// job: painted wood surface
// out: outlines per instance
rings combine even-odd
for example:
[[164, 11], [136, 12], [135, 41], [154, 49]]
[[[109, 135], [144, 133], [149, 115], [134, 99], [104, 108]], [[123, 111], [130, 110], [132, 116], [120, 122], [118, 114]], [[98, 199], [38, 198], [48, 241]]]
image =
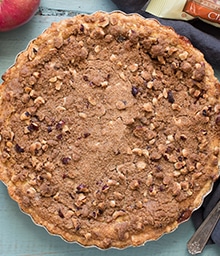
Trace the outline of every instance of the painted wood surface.
[[[186, 243], [190, 238], [194, 231], [191, 220], [181, 225], [177, 230], [170, 234], [164, 236], [157, 241], [148, 242], [145, 246], [134, 248], [128, 248], [123, 250], [111, 249], [104, 251], [94, 248], [85, 248], [77, 244], [71, 244], [64, 241], [59, 237], [50, 235], [45, 229], [34, 224], [30, 217], [20, 211], [17, 203], [10, 199], [8, 195], [7, 190], [4, 184], [0, 182], [0, 256], [67, 256], [71, 255], [76, 256], [100, 256], [104, 255], [109, 256], [131, 256], [135, 255], [146, 256], [150, 255], [161, 256], [185, 256], [189, 255], [186, 248]], [[13, 64], [16, 56], [19, 52], [25, 49], [29, 41], [37, 36], [53, 22], [64, 19], [66, 15], [74, 15], [77, 13], [91, 13], [99, 10], [110, 11], [117, 9], [115, 5], [109, 0], [84, 0], [80, 1], [74, 0], [41, 0], [41, 10], [44, 15], [37, 14], [29, 23], [15, 30], [4, 33], [0, 33], [0, 77], [7, 68]], [[207, 245], [202, 255], [205, 256], [215, 256], [220, 255], [220, 248], [214, 245]], [[215, 70], [218, 77], [220, 78], [220, 70]]]

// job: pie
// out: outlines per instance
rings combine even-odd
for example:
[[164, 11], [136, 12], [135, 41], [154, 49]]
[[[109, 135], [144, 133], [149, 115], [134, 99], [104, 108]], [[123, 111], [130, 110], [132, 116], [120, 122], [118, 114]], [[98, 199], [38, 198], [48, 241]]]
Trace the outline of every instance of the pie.
[[120, 12], [107, 13], [99, 12], [89, 15], [79, 15], [53, 24], [29, 44], [26, 50], [19, 54], [13, 66], [8, 69], [2, 77], [3, 81], [0, 87], [0, 178], [7, 186], [10, 196], [17, 202], [22, 211], [30, 215], [36, 224], [44, 226], [51, 234], [55, 234], [70, 242], [77, 242], [85, 246], [96, 246], [103, 249], [111, 247], [121, 248], [143, 245], [146, 241], [154, 240], [177, 228], [179, 224], [188, 219], [193, 211], [201, 205], [204, 197], [212, 188], [213, 182], [219, 177], [220, 153], [220, 85], [211, 67], [204, 58], [202, 53], [193, 47], [187, 39], [176, 34], [173, 29], [163, 26], [154, 19], [145, 19], [136, 14], [126, 15]]

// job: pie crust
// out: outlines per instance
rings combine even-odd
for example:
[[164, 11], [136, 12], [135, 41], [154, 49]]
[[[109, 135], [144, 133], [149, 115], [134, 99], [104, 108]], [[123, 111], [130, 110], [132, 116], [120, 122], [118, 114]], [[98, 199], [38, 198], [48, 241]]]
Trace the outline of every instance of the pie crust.
[[85, 246], [96, 246], [100, 248], [138, 246], [150, 240], [155, 240], [165, 233], [171, 232], [182, 222], [188, 219], [193, 211], [201, 205], [204, 197], [211, 189], [219, 174], [220, 122], [220, 86], [211, 67], [205, 60], [202, 53], [193, 47], [187, 39], [176, 34], [173, 29], [163, 26], [153, 19], [145, 19], [136, 14], [126, 15], [120, 12], [109, 13], [99, 12], [90, 15], [80, 15], [55, 23], [29, 44], [26, 50], [19, 54], [14, 65], [8, 69], [2, 78], [3, 82], [0, 87], [0, 179], [7, 185], [10, 196], [19, 204], [21, 209], [32, 217], [35, 223], [44, 226], [50, 233], [59, 235], [68, 242], [77, 242]]

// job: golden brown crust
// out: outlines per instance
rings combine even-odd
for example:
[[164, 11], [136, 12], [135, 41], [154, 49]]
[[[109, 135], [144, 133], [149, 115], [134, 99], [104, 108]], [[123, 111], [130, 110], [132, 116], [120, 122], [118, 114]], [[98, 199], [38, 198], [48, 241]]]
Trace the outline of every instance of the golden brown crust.
[[16, 62], [3, 76], [4, 81], [0, 89], [0, 127], [1, 168], [0, 178], [8, 187], [11, 197], [18, 202], [22, 210], [31, 215], [35, 222], [44, 226], [52, 233], [60, 235], [68, 241], [75, 241], [87, 246], [95, 245], [101, 248], [115, 247], [138, 246], [149, 240], [154, 240], [176, 228], [178, 224], [189, 218], [192, 211], [200, 205], [205, 195], [210, 191], [213, 181], [218, 177], [220, 124], [220, 87], [211, 67], [204, 59], [203, 55], [184, 38], [177, 35], [172, 29], [162, 26], [154, 20], [146, 20], [137, 15], [125, 15], [121, 13], [105, 13], [99, 12], [92, 15], [82, 15], [55, 23], [30, 44], [26, 50], [18, 56]]

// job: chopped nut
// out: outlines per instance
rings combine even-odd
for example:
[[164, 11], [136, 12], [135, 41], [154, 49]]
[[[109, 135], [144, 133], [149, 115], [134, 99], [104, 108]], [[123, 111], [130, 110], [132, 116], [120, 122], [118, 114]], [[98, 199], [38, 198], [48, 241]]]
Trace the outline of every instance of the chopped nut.
[[173, 181], [173, 177], [172, 177], [168, 175], [167, 175], [165, 176], [164, 176], [163, 180], [163, 184], [166, 185], [168, 185], [172, 183]]
[[179, 56], [181, 60], [183, 60], [187, 59], [188, 55], [188, 53], [189, 52], [185, 51], [181, 53], [180, 52]]
[[181, 172], [179, 171], [174, 171], [173, 173], [174, 177], [179, 177], [181, 174]]
[[194, 193], [190, 190], [187, 190], [187, 195], [190, 196]]
[[201, 91], [199, 90], [195, 90], [194, 94], [192, 94], [196, 97], [199, 97], [201, 93]]
[[72, 154], [72, 160], [76, 162], [80, 160], [81, 158], [80, 154], [79, 154], [75, 152]]
[[180, 191], [181, 191], [181, 187], [180, 183], [176, 182], [174, 182], [173, 185], [172, 191], [174, 196], [179, 195]]
[[154, 84], [153, 85], [153, 81], [149, 81], [147, 84], [147, 88], [150, 89], [152, 89]]
[[173, 103], [172, 105], [172, 109], [175, 110], [180, 111], [181, 110], [181, 106], [177, 104]]
[[158, 103], [158, 99], [154, 97], [152, 100], [152, 103], [155, 107]]
[[168, 135], [167, 138], [167, 142], [166, 143], [168, 144], [174, 141], [174, 138], [172, 134], [170, 135]]
[[130, 183], [129, 187], [133, 190], [135, 190], [139, 188], [140, 184], [141, 183], [137, 180], [134, 180]]
[[217, 145], [215, 148], [214, 146], [213, 154], [217, 156], [219, 154], [220, 150], [220, 149]]
[[152, 72], [152, 77], [156, 78], [157, 76], [156, 70], [154, 68]]
[[142, 153], [145, 158], [149, 158], [149, 154], [150, 155], [148, 150], [146, 149], [145, 148], [142, 152]]
[[26, 104], [27, 103], [28, 103], [30, 99], [30, 95], [26, 93], [22, 95], [21, 100], [22, 102]]
[[62, 35], [60, 35], [54, 38], [54, 46], [59, 49], [60, 48], [62, 47], [64, 41]]
[[36, 78], [40, 78], [40, 72], [35, 71], [34, 73], [33, 71], [33, 76]]
[[188, 167], [188, 171], [191, 172], [195, 170], [195, 166], [191, 165]]
[[171, 64], [171, 66], [175, 71], [179, 66], [179, 62], [175, 61], [174, 60]]
[[155, 196], [157, 192], [156, 187], [154, 185], [150, 185], [149, 189], [149, 193], [150, 195]]
[[202, 172], [196, 172], [192, 174], [192, 180], [196, 180], [197, 179], [201, 176], [202, 176]]
[[78, 195], [78, 196], [74, 204], [78, 207], [82, 206], [86, 201], [87, 199], [88, 198], [84, 195], [86, 194], [81, 193], [79, 194]]
[[9, 151], [9, 148], [12, 148], [13, 144], [11, 141], [7, 141], [6, 144], [6, 145]]
[[43, 151], [47, 151], [48, 147], [48, 145], [43, 145], [42, 147]]
[[78, 113], [79, 117], [80, 117], [84, 119], [88, 118], [87, 117], [87, 114], [83, 112], [79, 112], [81, 113]]
[[117, 56], [114, 54], [113, 53], [110, 57], [110, 61], [114, 62], [115, 61], [117, 60]]
[[84, 184], [79, 184], [81, 185], [77, 186], [76, 191], [76, 193], [88, 193], [89, 191], [89, 190], [88, 186]]
[[113, 194], [116, 199], [121, 200], [124, 198], [124, 195], [119, 192], [115, 191], [114, 190]]
[[149, 186], [153, 183], [153, 176], [150, 172], [150, 174], [148, 174], [146, 182], [146, 185]]
[[196, 169], [200, 171], [201, 171], [201, 170], [203, 167], [201, 163], [199, 162], [197, 162], [196, 165]]
[[140, 201], [139, 200], [136, 204], [136, 208], [137, 206], [140, 210], [143, 206], [143, 203]]
[[164, 57], [162, 56], [157, 56], [158, 61], [162, 64], [164, 65], [166, 63]]
[[123, 173], [119, 172], [118, 171], [118, 176], [120, 180], [125, 181], [126, 179], [125, 175]]
[[66, 111], [66, 108], [62, 106], [58, 106], [57, 108], [56, 106], [56, 110], [60, 112]]
[[60, 91], [62, 86], [62, 82], [60, 81], [58, 81], [57, 83], [56, 81], [55, 88], [57, 91]]
[[204, 78], [205, 74], [205, 67], [204, 63], [196, 63], [195, 66], [192, 77], [193, 80], [200, 81]]
[[38, 53], [38, 48], [39, 47], [35, 46], [29, 50], [28, 54], [28, 58], [29, 60], [33, 60], [35, 58], [37, 51]]
[[106, 183], [102, 188], [102, 192], [105, 193], [107, 193], [110, 188]]
[[[168, 98], [168, 94], [169, 92], [168, 93], [166, 88], [164, 88], [162, 94], [164, 98]], [[169, 100], [168, 99], [168, 101], [169, 101]]]
[[62, 129], [62, 132], [65, 133], [69, 132], [69, 127], [65, 124]]
[[148, 102], [149, 103], [144, 103], [143, 107], [146, 112], [152, 112], [153, 110], [153, 108], [152, 103]]
[[48, 171], [53, 171], [55, 169], [55, 165], [54, 164], [50, 162], [46, 162], [44, 165], [45, 169]]
[[217, 113], [219, 113], [220, 111], [220, 104], [216, 104], [214, 108], [214, 112]]
[[39, 105], [41, 105], [45, 103], [45, 99], [44, 101], [43, 97], [39, 96], [34, 100], [34, 104]]
[[127, 106], [126, 101], [124, 101], [120, 100], [116, 102], [116, 107], [118, 110], [122, 110], [126, 109]]
[[141, 74], [142, 78], [146, 80], [147, 81], [149, 81], [151, 78], [151, 76], [148, 71], [144, 70], [141, 72]]
[[144, 170], [146, 168], [147, 164], [146, 163], [142, 161], [138, 161], [136, 164], [137, 169], [140, 170]]
[[100, 45], [96, 45], [94, 49], [95, 52], [98, 53], [101, 51], [101, 46]]
[[57, 76], [51, 78], [50, 77], [49, 82], [54, 83], [57, 81]]
[[40, 142], [35, 142], [31, 144], [29, 148], [30, 152], [33, 154], [37, 153], [35, 152], [41, 149], [42, 145]]
[[127, 213], [125, 211], [119, 210], [120, 211], [115, 211], [112, 216], [114, 218], [112, 219], [117, 219], [117, 218], [125, 215]]
[[104, 81], [99, 84], [103, 87], [107, 87], [109, 83], [108, 81]]
[[95, 106], [97, 103], [95, 99], [90, 96], [88, 98], [88, 102], [93, 106]]
[[175, 169], [179, 170], [180, 169], [184, 167], [185, 166], [185, 162], [184, 161], [182, 162], [176, 162], [174, 165]]
[[182, 151], [182, 155], [185, 157], [188, 157], [189, 155], [189, 151], [187, 149], [183, 149]]
[[109, 203], [111, 205], [109, 206], [113, 208], [117, 205], [116, 204], [115, 200], [111, 200]]
[[163, 154], [166, 152], [167, 148], [167, 146], [163, 144], [159, 144], [158, 147], [159, 152]]
[[150, 153], [150, 159], [154, 161], [155, 161], [159, 160], [162, 156], [161, 153], [157, 152], [158, 151], [154, 151]]
[[149, 144], [152, 145], [156, 142], [156, 141], [155, 137], [154, 139], [149, 140]]
[[124, 80], [125, 81], [126, 81], [126, 77], [124, 73], [125, 72], [120, 72], [119, 74], [120, 78]]
[[107, 16], [103, 16], [99, 19], [98, 23], [98, 27], [99, 26], [103, 28], [107, 27], [109, 25], [109, 21], [110, 22], [108, 17]]
[[132, 153], [134, 153], [140, 156], [142, 155], [143, 151], [142, 149], [138, 148], [134, 148], [132, 151]]
[[189, 183], [186, 181], [182, 181], [184, 182], [180, 182], [181, 188], [182, 190], [187, 191], [189, 188]]
[[27, 120], [31, 119], [30, 118], [30, 113], [27, 111], [23, 112], [20, 117], [20, 118], [22, 121]]
[[108, 185], [111, 186], [120, 185], [118, 184], [120, 183], [115, 180], [109, 179], [107, 182]]
[[86, 233], [84, 236], [86, 240], [90, 240], [92, 236], [92, 234], [90, 233]]
[[32, 98], [36, 98], [38, 96], [36, 91], [34, 90], [30, 90], [32, 89], [28, 90], [28, 88], [26, 88], [26, 92], [29, 93]]
[[31, 187], [27, 189], [27, 192], [28, 196], [35, 196], [36, 194], [36, 190], [32, 187]]
[[132, 72], [136, 72], [138, 69], [138, 64], [134, 63], [136, 64], [133, 64], [129, 66], [128, 65], [128, 69]]

